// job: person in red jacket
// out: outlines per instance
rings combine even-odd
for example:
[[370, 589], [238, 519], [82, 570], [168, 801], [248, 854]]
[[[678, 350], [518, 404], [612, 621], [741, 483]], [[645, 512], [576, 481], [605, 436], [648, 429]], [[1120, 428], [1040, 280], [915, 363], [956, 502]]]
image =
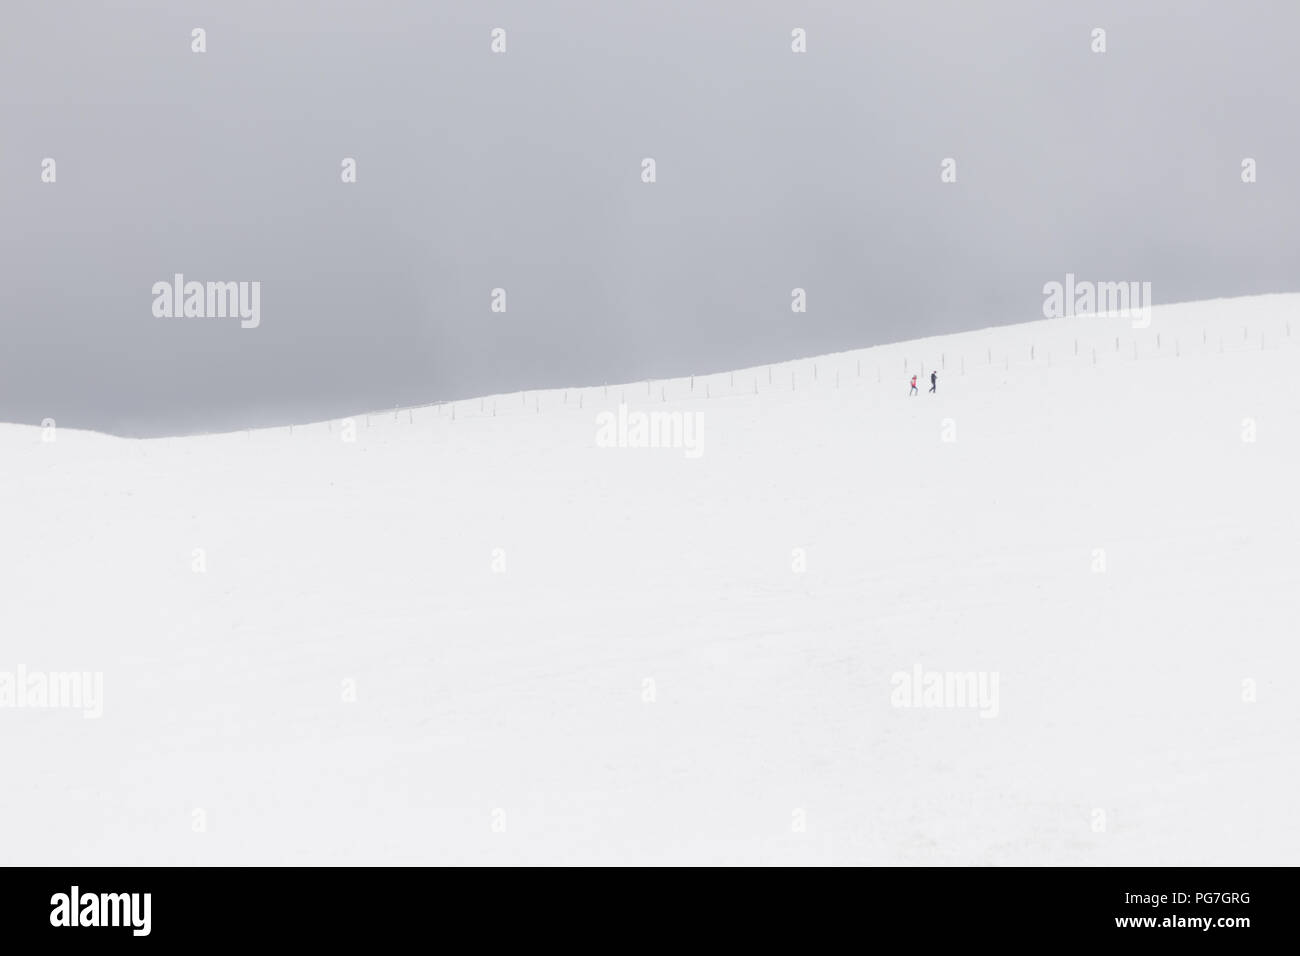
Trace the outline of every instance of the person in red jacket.
[[911, 387], [909, 395], [918, 393], [917, 384], [917, 376], [914, 374], [911, 379]]

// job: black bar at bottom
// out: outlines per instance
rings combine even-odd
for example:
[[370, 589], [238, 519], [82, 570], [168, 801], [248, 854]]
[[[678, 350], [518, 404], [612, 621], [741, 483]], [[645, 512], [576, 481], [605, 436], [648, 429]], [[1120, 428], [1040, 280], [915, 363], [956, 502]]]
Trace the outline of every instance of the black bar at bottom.
[[839, 869], [828, 872], [629, 872], [593, 876], [579, 869], [547, 876], [496, 872], [481, 881], [477, 873], [425, 868], [10, 868], [0, 872], [0, 938], [11, 944], [149, 945], [149, 941], [211, 945], [279, 940], [338, 947], [417, 938], [484, 945], [518, 941], [635, 945], [637, 940], [665, 945], [727, 939], [765, 946], [794, 944], [805, 950], [831, 938], [913, 941], [925, 950], [934, 945], [1129, 939], [1137, 945], [1181, 946], [1195, 939], [1228, 946], [1293, 939], [1292, 917], [1286, 910], [1287, 889], [1296, 882], [1293, 869], [1195, 868], [926, 868]]

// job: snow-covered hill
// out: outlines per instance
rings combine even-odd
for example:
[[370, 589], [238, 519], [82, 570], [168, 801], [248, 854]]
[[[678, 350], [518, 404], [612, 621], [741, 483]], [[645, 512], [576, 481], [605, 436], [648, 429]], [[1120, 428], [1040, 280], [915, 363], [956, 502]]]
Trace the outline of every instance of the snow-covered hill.
[[[33, 704], [38, 683], [103, 696], [75, 707], [0, 706], [0, 862], [15, 864], [473, 863], [1294, 864], [1300, 653], [1300, 295], [1159, 306], [1148, 329], [1100, 317], [1035, 322], [691, 379], [519, 394], [248, 433], [143, 441], [27, 426], [0, 426], [0, 702]], [[643, 423], [671, 447], [635, 447]], [[950, 693], [925, 707], [932, 675]]]

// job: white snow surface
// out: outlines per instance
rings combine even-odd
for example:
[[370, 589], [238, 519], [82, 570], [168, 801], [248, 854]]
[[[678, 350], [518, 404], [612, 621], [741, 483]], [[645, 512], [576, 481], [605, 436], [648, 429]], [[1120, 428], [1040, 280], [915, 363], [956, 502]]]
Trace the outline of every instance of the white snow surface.
[[[1039, 321], [691, 378], [524, 393], [356, 416], [354, 443], [341, 422], [145, 441], [25, 425], [0, 425], [0, 672], [102, 672], [102, 717], [71, 708], [0, 707], [0, 863], [58, 865], [233, 864], [1294, 864], [1300, 861], [1297, 815], [1300, 650], [1300, 295], [1273, 295], [1156, 307], [1149, 329], [1112, 316]], [[629, 412], [688, 412], [702, 417], [702, 450], [597, 447], [597, 416], [625, 402]], [[998, 709], [896, 707], [894, 674], [923, 670], [997, 674]]]

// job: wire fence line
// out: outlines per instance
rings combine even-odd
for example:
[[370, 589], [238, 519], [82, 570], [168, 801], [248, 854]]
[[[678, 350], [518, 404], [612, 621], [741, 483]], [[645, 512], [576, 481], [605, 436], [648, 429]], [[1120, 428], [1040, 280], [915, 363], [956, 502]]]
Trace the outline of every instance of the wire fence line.
[[[621, 383], [532, 390], [373, 409], [321, 421], [284, 427], [290, 432], [323, 425], [329, 430], [349, 421], [364, 429], [385, 416], [414, 425], [432, 418], [450, 423], [557, 412], [600, 412], [619, 405], [675, 404], [695, 401], [853, 389], [877, 391], [898, 388], [909, 393], [911, 376], [916, 374], [918, 390], [929, 387], [928, 374], [938, 371], [940, 383], [971, 379], [1029, 369], [1108, 368], [1120, 363], [1171, 360], [1214, 354], [1224, 355], [1295, 347], [1290, 320], [1281, 320], [1269, 327], [1232, 325], [1225, 319], [1211, 327], [1134, 330], [1133, 334], [1082, 335], [1054, 333], [1048, 328], [1013, 347], [1004, 342], [937, 342], [930, 348], [921, 340], [732, 370]], [[990, 329], [988, 338], [1005, 340], [1006, 329]]]

